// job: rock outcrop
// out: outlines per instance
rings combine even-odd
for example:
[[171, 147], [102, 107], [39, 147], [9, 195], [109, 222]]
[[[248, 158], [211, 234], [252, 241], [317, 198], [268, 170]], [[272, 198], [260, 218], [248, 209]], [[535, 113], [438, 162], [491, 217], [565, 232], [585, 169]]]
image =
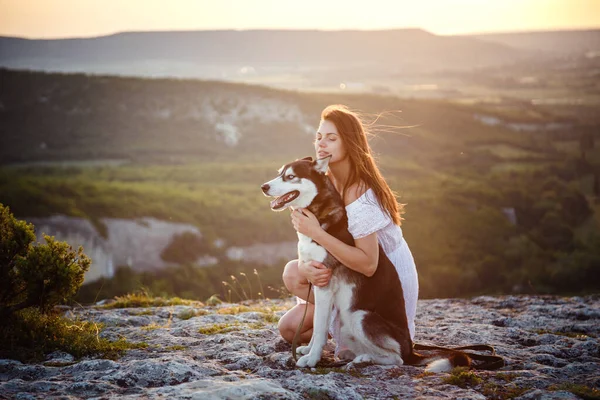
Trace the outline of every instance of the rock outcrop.
[[[83, 246], [86, 254], [92, 258], [92, 263], [85, 276], [85, 283], [92, 282], [102, 277], [113, 277], [116, 267], [126, 265], [137, 271], [150, 271], [178, 265], [161, 259], [161, 254], [177, 234], [189, 233], [202, 238], [200, 231], [195, 225], [169, 222], [148, 217], [135, 219], [99, 218], [98, 223], [104, 225], [107, 237], [103, 237], [88, 219], [63, 215], [56, 215], [51, 217], [41, 218], [24, 218], [35, 225], [37, 240], [43, 243], [43, 234], [55, 236], [57, 240], [69, 242], [74, 248]], [[246, 246], [227, 246], [222, 238], [215, 243], [224, 248], [224, 255], [231, 260], [244, 260], [270, 266], [281, 264], [282, 260], [297, 258], [297, 241], [292, 241], [273, 243], [258, 243]], [[193, 262], [198, 267], [215, 265], [218, 261], [216, 257], [205, 254]]]
[[[454, 379], [457, 375], [424, 373], [423, 368], [407, 366], [366, 366], [348, 371], [338, 368], [299, 369], [294, 367], [289, 345], [280, 338], [276, 326], [277, 318], [294, 304], [289, 300], [271, 300], [240, 305], [224, 304], [217, 306], [177, 306], [150, 308], [105, 309], [94, 307], [72, 309], [66, 314], [83, 319], [101, 322], [106, 326], [100, 335], [113, 339], [123, 337], [132, 342], [147, 342], [148, 348], [128, 351], [120, 360], [92, 359], [75, 360], [69, 354], [53, 353], [46, 362], [39, 365], [28, 365], [12, 360], [0, 360], [0, 398], [105, 398], [276, 399], [365, 399], [416, 398], [475, 399], [495, 398], [552, 399], [576, 399], [574, 387], [600, 389], [600, 296], [562, 298], [558, 297], [510, 296], [455, 299], [420, 300], [418, 308], [416, 337], [418, 342], [445, 345], [485, 343], [495, 346], [497, 353], [505, 358], [506, 366], [499, 371], [476, 371], [466, 380]], [[329, 343], [325, 353], [326, 359], [331, 359], [333, 346]]]

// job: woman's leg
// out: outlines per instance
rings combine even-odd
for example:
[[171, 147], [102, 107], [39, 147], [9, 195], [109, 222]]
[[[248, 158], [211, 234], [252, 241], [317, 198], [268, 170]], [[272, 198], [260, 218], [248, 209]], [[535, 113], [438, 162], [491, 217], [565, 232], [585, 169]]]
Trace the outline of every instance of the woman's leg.
[[278, 327], [281, 335], [287, 342], [292, 343], [295, 334], [304, 314], [306, 306], [309, 308], [306, 311], [306, 316], [303, 323], [300, 335], [298, 340], [298, 344], [305, 344], [310, 342], [313, 331], [313, 323], [314, 305], [310, 303], [306, 303], [304, 304], [299, 304], [288, 310], [284, 316], [279, 320]]
[[395, 266], [402, 284], [407, 318], [408, 325], [411, 338], [414, 340], [415, 332], [415, 322], [419, 288], [418, 279], [418, 275], [413, 257], [405, 241], [401, 245], [401, 249], [395, 260]]
[[[306, 306], [307, 308], [299, 339], [299, 343], [309, 343], [312, 336], [314, 307], [314, 293], [311, 291], [308, 303], [298, 304], [289, 310], [280, 320], [278, 326], [281, 336], [287, 341], [291, 343], [293, 339], [298, 326], [302, 320]], [[305, 301], [306, 301], [309, 288], [309, 282], [302, 276], [298, 273], [298, 260], [292, 260], [285, 266], [283, 274], [283, 280], [286, 287], [290, 292]]]
[[314, 294], [311, 289], [310, 297], [307, 299], [309, 288], [309, 283], [307, 279], [299, 273], [298, 268], [298, 260], [292, 260], [286, 264], [284, 271], [282, 276], [285, 287], [294, 295], [305, 301], [307, 301], [314, 304]]

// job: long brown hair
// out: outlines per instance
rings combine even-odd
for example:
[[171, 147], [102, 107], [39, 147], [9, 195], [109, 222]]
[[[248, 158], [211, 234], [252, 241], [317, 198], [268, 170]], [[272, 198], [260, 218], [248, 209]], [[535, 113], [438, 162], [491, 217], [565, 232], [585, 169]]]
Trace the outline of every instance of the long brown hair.
[[322, 110], [321, 119], [332, 122], [336, 127], [350, 160], [351, 168], [347, 181], [343, 183], [342, 199], [344, 198], [348, 188], [355, 184], [359, 184], [362, 189], [371, 188], [374, 192], [381, 205], [389, 214], [395, 224], [400, 225], [402, 220], [401, 214], [405, 213], [404, 205], [397, 202], [395, 195], [386, 182], [380, 172], [373, 157], [372, 152], [367, 140], [367, 132], [358, 114], [350, 110], [345, 105], [331, 105]]

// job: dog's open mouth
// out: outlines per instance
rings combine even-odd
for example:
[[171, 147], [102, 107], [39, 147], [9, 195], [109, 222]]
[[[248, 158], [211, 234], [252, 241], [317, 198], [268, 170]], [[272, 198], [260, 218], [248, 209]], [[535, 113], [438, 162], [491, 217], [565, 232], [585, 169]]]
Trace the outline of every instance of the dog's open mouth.
[[300, 193], [296, 190], [289, 192], [279, 197], [272, 201], [271, 201], [270, 205], [271, 209], [276, 210], [281, 208], [285, 206], [285, 205], [298, 197]]

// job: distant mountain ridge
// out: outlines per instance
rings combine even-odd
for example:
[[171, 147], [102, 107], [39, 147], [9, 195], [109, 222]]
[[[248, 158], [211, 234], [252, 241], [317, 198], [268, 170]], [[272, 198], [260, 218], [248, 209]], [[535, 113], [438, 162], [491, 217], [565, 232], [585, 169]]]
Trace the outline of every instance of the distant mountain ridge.
[[590, 52], [600, 52], [600, 29], [590, 29], [586, 30], [550, 31], [498, 33], [467, 35], [463, 36], [481, 40], [503, 44], [515, 48], [526, 50], [539, 50], [559, 56], [581, 55]]
[[421, 73], [445, 70], [464, 70], [516, 62], [530, 58], [532, 52], [466, 36], [439, 36], [421, 29], [400, 29], [375, 31], [260, 30], [232, 31], [125, 32], [97, 38], [33, 40], [11, 37], [0, 37], [0, 66], [16, 69], [110, 74], [140, 76], [164, 76], [212, 79], [233, 79], [245, 67], [241, 74], [263, 73], [310, 72], [332, 69], [337, 70], [363, 68], [374, 74], [384, 71], [392, 73]]

